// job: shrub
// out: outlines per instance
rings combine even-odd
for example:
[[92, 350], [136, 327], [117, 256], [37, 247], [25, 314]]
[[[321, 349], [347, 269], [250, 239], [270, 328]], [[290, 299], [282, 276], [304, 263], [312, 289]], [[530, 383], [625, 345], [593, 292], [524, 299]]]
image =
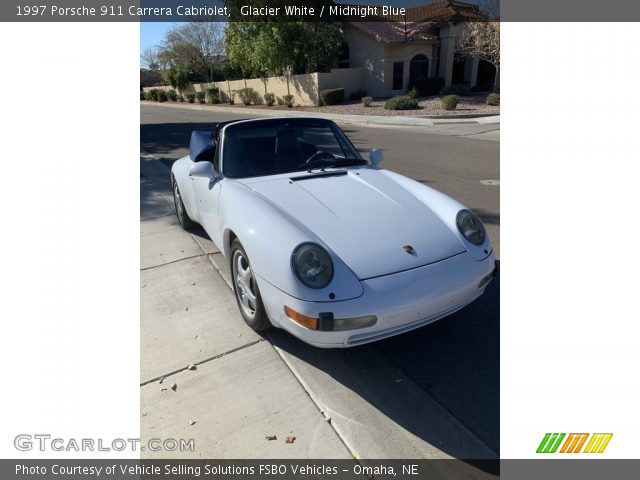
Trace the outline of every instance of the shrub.
[[216, 87], [211, 87], [207, 88], [206, 93], [208, 99], [210, 104], [216, 104], [220, 103], [219, 94], [219, 89]]
[[486, 104], [492, 106], [499, 106], [500, 104], [500, 98], [498, 94], [494, 93], [490, 93], [487, 97], [485, 101]]
[[419, 105], [417, 100], [406, 96], [397, 96], [386, 100], [384, 104], [384, 108], [390, 110], [404, 110], [417, 109]]
[[237, 91], [233, 90], [229, 93], [229, 104], [233, 105], [234, 103], [235, 105], [235, 98], [236, 92]]
[[409, 98], [416, 99], [420, 97], [420, 93], [417, 87], [414, 86], [409, 89], [406, 94]]
[[146, 92], [142, 91], [140, 93], [140, 100], [147, 100], [147, 96]]
[[185, 102], [185, 98], [183, 94], [181, 93], [179, 93], [178, 96], [178, 101], [181, 102]]
[[472, 93], [470, 87], [463, 85], [452, 85], [442, 88], [439, 93], [441, 96], [455, 95], [460, 96], [471, 96]]
[[373, 98], [370, 96], [364, 96], [363, 98], [362, 96], [361, 102], [364, 107], [370, 107], [373, 101]]
[[167, 93], [168, 99], [171, 101], [177, 101], [177, 94], [175, 90], [169, 90]]
[[361, 100], [363, 98], [367, 96], [367, 93], [363, 90], [358, 90], [358, 91], [351, 93], [350, 98], [355, 101]]
[[294, 96], [292, 95], [286, 95], [284, 96], [283, 97], [283, 103], [289, 107], [289, 108], [293, 107], [293, 102]]
[[422, 78], [413, 81], [410, 85], [410, 89], [415, 89], [419, 92], [420, 96], [429, 96], [437, 94], [444, 85], [445, 82], [443, 78], [439, 77], [433, 77], [429, 78]]
[[199, 91], [195, 93], [197, 99], [200, 104], [204, 104], [205, 102], [205, 98], [206, 96], [204, 91]]
[[452, 95], [446, 95], [441, 98], [442, 106], [445, 110], [455, 110], [458, 104], [459, 100], [458, 96], [454, 94], [450, 94]]
[[194, 103], [196, 98], [196, 94], [193, 92], [188, 92], [185, 94], [186, 100], [187, 98], [188, 103]]
[[265, 93], [264, 97], [265, 103], [269, 106], [273, 106], [275, 102], [275, 95], [272, 93], [268, 93]]
[[163, 90], [159, 90], [157, 94], [157, 101], [160, 102], [166, 102], [168, 99], [167, 92]]
[[331, 89], [323, 90], [319, 92], [321, 103], [323, 105], [334, 105], [342, 103], [344, 99], [344, 89], [340, 88], [336, 89]]
[[153, 101], [157, 101], [159, 89], [152, 89], [147, 92], [147, 99]]
[[249, 105], [253, 102], [257, 104], [257, 98], [258, 94], [253, 88], [248, 87], [237, 90], [237, 94], [244, 105]]

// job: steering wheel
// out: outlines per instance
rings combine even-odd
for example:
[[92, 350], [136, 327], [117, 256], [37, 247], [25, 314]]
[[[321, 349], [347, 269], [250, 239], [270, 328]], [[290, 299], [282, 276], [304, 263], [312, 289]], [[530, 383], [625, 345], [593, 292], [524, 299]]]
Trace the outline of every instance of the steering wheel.
[[306, 161], [298, 165], [297, 168], [306, 167], [311, 168], [313, 163], [322, 160], [330, 160], [335, 158], [335, 155], [329, 152], [323, 151], [319, 151], [309, 157]]

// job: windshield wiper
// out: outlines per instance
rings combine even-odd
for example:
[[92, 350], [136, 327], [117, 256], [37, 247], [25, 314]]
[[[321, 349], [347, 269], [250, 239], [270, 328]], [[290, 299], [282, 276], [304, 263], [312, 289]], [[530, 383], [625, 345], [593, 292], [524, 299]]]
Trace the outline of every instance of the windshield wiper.
[[363, 165], [367, 164], [367, 160], [348, 157], [339, 157], [327, 152], [319, 152], [311, 157], [306, 161], [307, 168], [307, 172], [311, 172], [315, 169], [319, 169], [323, 172], [325, 168], [335, 167], [339, 167], [355, 165]]

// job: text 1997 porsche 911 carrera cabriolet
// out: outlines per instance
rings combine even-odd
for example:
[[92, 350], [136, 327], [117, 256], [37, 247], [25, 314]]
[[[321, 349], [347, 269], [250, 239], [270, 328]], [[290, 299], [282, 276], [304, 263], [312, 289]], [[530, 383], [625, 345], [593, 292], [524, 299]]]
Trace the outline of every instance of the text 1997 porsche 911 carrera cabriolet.
[[478, 216], [455, 200], [427, 186], [379, 167], [383, 152], [374, 148], [365, 161], [334, 121], [312, 118], [268, 118], [220, 123], [213, 132], [192, 132], [189, 154], [172, 165], [172, 181], [177, 218], [186, 230], [199, 223], [224, 255], [229, 264], [239, 310], [246, 323], [256, 331], [276, 326], [317, 347], [351, 347], [406, 332], [452, 314], [480, 296], [495, 272], [495, 260], [487, 234]]

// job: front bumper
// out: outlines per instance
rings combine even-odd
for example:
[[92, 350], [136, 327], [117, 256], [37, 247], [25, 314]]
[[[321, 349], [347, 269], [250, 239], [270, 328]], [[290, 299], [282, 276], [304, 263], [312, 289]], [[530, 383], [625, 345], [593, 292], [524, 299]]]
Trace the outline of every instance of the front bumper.
[[[495, 270], [495, 257], [492, 253], [482, 261], [477, 261], [465, 252], [453, 257], [419, 268], [362, 281], [364, 293], [356, 299], [334, 302], [306, 302], [290, 296], [259, 277], [258, 284], [267, 313], [273, 324], [286, 330], [307, 343], [324, 348], [342, 348], [360, 345], [403, 333], [435, 321], [451, 314], [469, 304], [483, 293], [488, 282], [483, 285], [479, 283]], [[337, 331], [320, 331], [306, 328], [287, 317], [284, 312], [285, 305], [302, 314], [312, 317], [319, 317], [321, 313], [332, 311], [334, 318], [350, 318], [377, 315], [377, 322], [372, 326], [358, 329]]]

